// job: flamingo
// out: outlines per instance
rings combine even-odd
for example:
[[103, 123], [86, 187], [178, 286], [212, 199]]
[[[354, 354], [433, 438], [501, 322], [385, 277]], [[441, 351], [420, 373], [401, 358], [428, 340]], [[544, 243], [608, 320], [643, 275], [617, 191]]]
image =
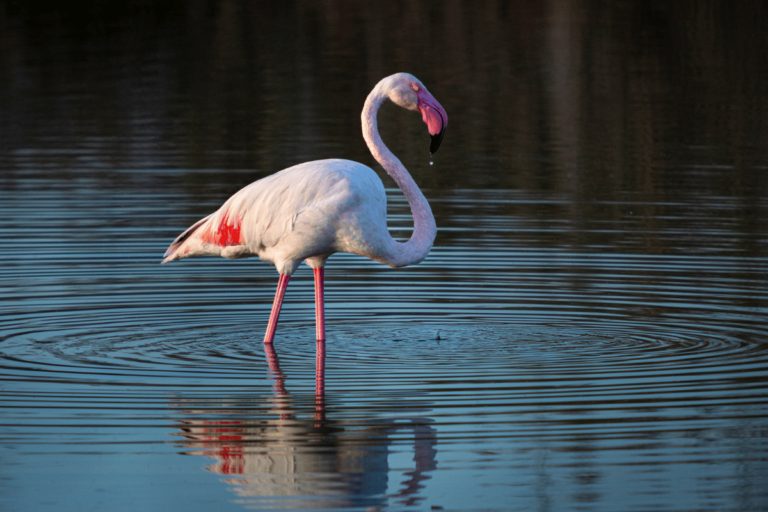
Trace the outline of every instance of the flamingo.
[[386, 197], [383, 183], [372, 169], [360, 163], [341, 159], [331, 159], [307, 162], [288, 168], [250, 184], [233, 195], [215, 212], [197, 222], [176, 238], [165, 253], [163, 263], [194, 256], [217, 255], [232, 259], [254, 256], [273, 263], [279, 274], [278, 284], [264, 340], [265, 345], [273, 342], [282, 304], [290, 277], [303, 260], [314, 272], [317, 343], [325, 342], [324, 285], [324, 267], [327, 259], [336, 252], [357, 254], [396, 268], [420, 263], [428, 254], [436, 236], [436, 224], [428, 202], [402, 163], [384, 144], [378, 132], [377, 112], [386, 99], [403, 108], [420, 112], [431, 136], [430, 152], [434, 153], [440, 145], [447, 125], [447, 113], [417, 78], [407, 73], [397, 73], [382, 79], [367, 96], [361, 116], [363, 136], [373, 157], [397, 183], [409, 203], [414, 221], [413, 234], [406, 243], [397, 242], [388, 233], [386, 218]]

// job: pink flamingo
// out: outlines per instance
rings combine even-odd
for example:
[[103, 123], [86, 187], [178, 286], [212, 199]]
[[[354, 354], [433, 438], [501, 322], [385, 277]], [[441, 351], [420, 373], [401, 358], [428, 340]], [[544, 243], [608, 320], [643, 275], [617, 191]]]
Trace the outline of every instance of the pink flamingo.
[[373, 156], [396, 182], [408, 200], [414, 220], [413, 234], [407, 242], [399, 243], [390, 236], [386, 222], [386, 197], [382, 182], [371, 168], [356, 162], [339, 159], [313, 161], [294, 166], [250, 184], [229, 198], [219, 210], [194, 224], [175, 239], [165, 254], [163, 263], [192, 256], [217, 255], [232, 259], [258, 255], [260, 259], [274, 263], [280, 275], [264, 343], [272, 343], [286, 289], [291, 275], [304, 260], [314, 271], [317, 341], [325, 341], [324, 294], [324, 264], [334, 252], [345, 252], [364, 256], [395, 268], [419, 263], [428, 255], [436, 234], [436, 225], [428, 202], [402, 163], [382, 142], [377, 127], [377, 113], [386, 98], [406, 109], [420, 112], [432, 138], [430, 150], [433, 154], [440, 146], [447, 122], [446, 112], [418, 79], [408, 73], [398, 73], [382, 79], [368, 95], [362, 113], [363, 136]]

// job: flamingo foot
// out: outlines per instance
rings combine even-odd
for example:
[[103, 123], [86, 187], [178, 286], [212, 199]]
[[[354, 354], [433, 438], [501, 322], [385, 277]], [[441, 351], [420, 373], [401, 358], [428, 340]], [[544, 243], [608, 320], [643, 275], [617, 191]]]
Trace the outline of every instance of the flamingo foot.
[[281, 274], [279, 280], [267, 329], [265, 334], [264, 343], [269, 344], [273, 343], [274, 338], [282, 304], [290, 277], [288, 274]]

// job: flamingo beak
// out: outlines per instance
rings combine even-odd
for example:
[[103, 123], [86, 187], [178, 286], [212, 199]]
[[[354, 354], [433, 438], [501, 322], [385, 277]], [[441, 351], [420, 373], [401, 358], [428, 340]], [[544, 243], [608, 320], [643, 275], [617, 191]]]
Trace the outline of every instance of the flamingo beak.
[[448, 119], [447, 114], [441, 105], [425, 89], [421, 89], [418, 93], [418, 108], [422, 115], [422, 119], [427, 125], [431, 138], [430, 153], [434, 154], [441, 144], [447, 124]]
[[439, 132], [433, 135], [431, 135], [430, 154], [434, 154], [439, 147], [442, 141], [445, 131], [446, 123], [442, 123], [442, 115], [441, 118], [441, 128]]

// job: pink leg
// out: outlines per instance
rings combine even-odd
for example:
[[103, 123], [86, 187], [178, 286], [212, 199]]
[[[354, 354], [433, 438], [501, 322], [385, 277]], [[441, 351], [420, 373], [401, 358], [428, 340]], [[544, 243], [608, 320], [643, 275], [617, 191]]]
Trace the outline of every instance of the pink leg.
[[290, 275], [285, 274], [281, 274], [279, 280], [267, 329], [265, 334], [264, 343], [267, 344], [273, 343], [273, 341], [283, 301], [289, 280], [290, 280]]
[[274, 389], [276, 397], [280, 397], [276, 401], [276, 409], [281, 411], [280, 416], [281, 419], [292, 419], [292, 415], [286, 401], [281, 398], [288, 395], [285, 385], [285, 377], [280, 368], [277, 354], [272, 343], [265, 343], [264, 346], [267, 359], [272, 377], [275, 380]]
[[[314, 268], [315, 288], [316, 324], [316, 384], [315, 407], [315, 419], [320, 422], [325, 420], [324, 392], [325, 372], [325, 326], [324, 303], [324, 268]], [[317, 424], [318, 427], [322, 425]]]
[[315, 417], [316, 421], [325, 421], [324, 389], [325, 373], [325, 341], [316, 341], [316, 384], [315, 407]]
[[286, 395], [287, 393], [285, 386], [285, 377], [281, 369], [280, 369], [278, 357], [275, 351], [272, 343], [266, 343], [264, 346], [267, 360], [272, 375], [271, 377], [275, 380], [274, 389], [277, 395]]
[[325, 328], [324, 301], [324, 268], [314, 268], [315, 294], [316, 318], [316, 341], [326, 341]]

